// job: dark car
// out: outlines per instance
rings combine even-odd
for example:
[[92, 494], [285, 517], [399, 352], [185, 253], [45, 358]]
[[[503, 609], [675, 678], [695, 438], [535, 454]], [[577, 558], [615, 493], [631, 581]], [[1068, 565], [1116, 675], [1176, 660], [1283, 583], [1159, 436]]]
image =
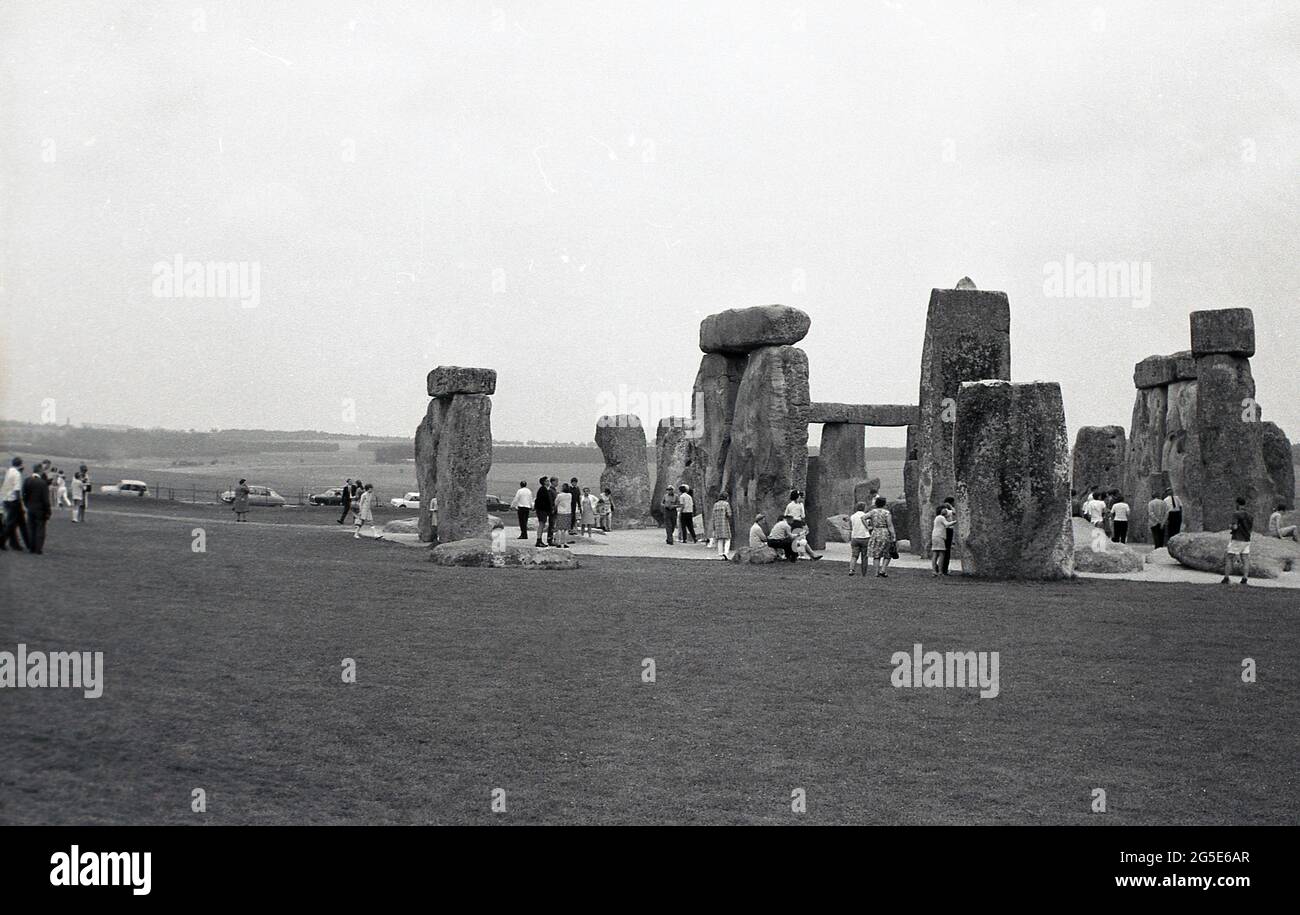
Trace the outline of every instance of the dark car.
[[332, 488], [324, 491], [320, 493], [309, 496], [309, 504], [316, 505], [332, 505], [336, 506], [341, 505], [343, 501], [341, 488]]
[[509, 503], [504, 502], [494, 495], [488, 495], [486, 499], [486, 507], [488, 511], [497, 511], [508, 510], [510, 507]]

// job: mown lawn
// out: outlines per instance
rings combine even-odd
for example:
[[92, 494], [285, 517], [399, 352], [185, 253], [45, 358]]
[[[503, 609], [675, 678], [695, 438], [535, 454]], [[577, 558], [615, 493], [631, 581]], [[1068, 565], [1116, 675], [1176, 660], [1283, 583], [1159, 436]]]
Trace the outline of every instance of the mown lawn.
[[[839, 563], [737, 568], [719, 563], [596, 558], [571, 574], [437, 568], [419, 550], [351, 540], [335, 527], [209, 524], [206, 554], [191, 553], [191, 522], [94, 515], [85, 527], [56, 522], [45, 557], [0, 554], [0, 648], [103, 650], [107, 669], [104, 697], [88, 701], [74, 690], [0, 690], [0, 823], [1294, 823], [1300, 820], [1300, 620], [1295, 591], [1091, 581], [1048, 585], [983, 583], [900, 571], [887, 580], [847, 578]], [[930, 649], [999, 651], [1002, 695], [986, 700], [969, 690], [892, 688], [890, 656], [918, 641]], [[1243, 684], [1239, 665], [1248, 656], [1258, 663], [1259, 682]], [[1090, 814], [1091, 790], [1106, 789], [1109, 813]], [[207, 813], [191, 813], [191, 789], [206, 790]], [[794, 788], [807, 790], [807, 814], [789, 810]], [[491, 789], [505, 789], [506, 812], [490, 812]], [[341, 682], [342, 659], [357, 662], [357, 683]], [[644, 658], [655, 660], [657, 683], [641, 682]]]

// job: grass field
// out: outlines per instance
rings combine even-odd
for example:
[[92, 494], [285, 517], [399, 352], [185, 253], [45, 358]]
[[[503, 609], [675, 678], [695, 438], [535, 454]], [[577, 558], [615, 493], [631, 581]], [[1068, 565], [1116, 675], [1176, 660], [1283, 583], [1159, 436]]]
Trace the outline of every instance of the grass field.
[[[89, 701], [73, 690], [13, 689], [0, 694], [0, 823], [1197, 823], [1296, 823], [1300, 796], [1294, 762], [1300, 755], [1300, 626], [1292, 593], [1196, 586], [1087, 581], [1046, 585], [994, 584], [897, 571], [890, 579], [850, 579], [833, 563], [741, 568], [720, 563], [596, 558], [570, 573], [435, 568], [420, 550], [352, 539], [317, 512], [266, 513], [273, 523], [235, 526], [220, 509], [159, 503], [92, 514], [86, 526], [56, 521], [45, 556], [0, 554], [0, 649], [97, 650], [105, 652], [105, 695]], [[938, 650], [997, 650], [1001, 659], [1001, 695], [988, 700], [967, 689], [892, 689], [890, 656], [919, 642]], [[1244, 685], [1238, 673], [1243, 657], [1256, 659], [1260, 680]], [[1091, 790], [1107, 791], [1109, 813], [1090, 814]], [[790, 813], [792, 789], [807, 789], [807, 814]], [[506, 813], [489, 812], [491, 789], [506, 790]], [[193, 788], [206, 790], [207, 813], [190, 812]], [[357, 683], [340, 681], [344, 658], [357, 661]], [[207, 553], [191, 552], [192, 530], [205, 529]], [[657, 683], [641, 682], [644, 658], [655, 659]], [[143, 517], [160, 504], [176, 519]]]

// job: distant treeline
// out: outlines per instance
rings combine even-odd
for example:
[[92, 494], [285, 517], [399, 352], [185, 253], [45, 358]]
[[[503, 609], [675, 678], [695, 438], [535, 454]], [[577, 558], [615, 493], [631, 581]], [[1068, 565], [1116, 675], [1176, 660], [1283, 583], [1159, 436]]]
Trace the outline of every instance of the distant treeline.
[[340, 449], [338, 441], [301, 441], [267, 438], [242, 432], [188, 432], [168, 430], [114, 429], [8, 424], [0, 432], [0, 450], [38, 457], [47, 454], [98, 460], [150, 457], [181, 459], [208, 459], [221, 455], [275, 452], [335, 452]]

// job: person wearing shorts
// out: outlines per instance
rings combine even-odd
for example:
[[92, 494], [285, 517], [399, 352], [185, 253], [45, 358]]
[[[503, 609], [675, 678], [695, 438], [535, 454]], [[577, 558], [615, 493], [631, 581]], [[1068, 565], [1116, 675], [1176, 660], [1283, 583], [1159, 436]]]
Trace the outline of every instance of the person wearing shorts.
[[868, 547], [870, 535], [866, 525], [866, 502], [858, 502], [855, 506], [855, 511], [850, 517], [850, 539], [851, 555], [848, 574], [852, 576], [856, 574], [859, 566], [864, 579], [866, 575], [869, 561]]
[[1251, 534], [1253, 529], [1253, 517], [1246, 509], [1246, 499], [1237, 498], [1237, 508], [1233, 515], [1232, 526], [1225, 556], [1224, 576], [1221, 580], [1222, 584], [1229, 584], [1235, 558], [1240, 562], [1242, 571], [1241, 584], [1248, 585]]

